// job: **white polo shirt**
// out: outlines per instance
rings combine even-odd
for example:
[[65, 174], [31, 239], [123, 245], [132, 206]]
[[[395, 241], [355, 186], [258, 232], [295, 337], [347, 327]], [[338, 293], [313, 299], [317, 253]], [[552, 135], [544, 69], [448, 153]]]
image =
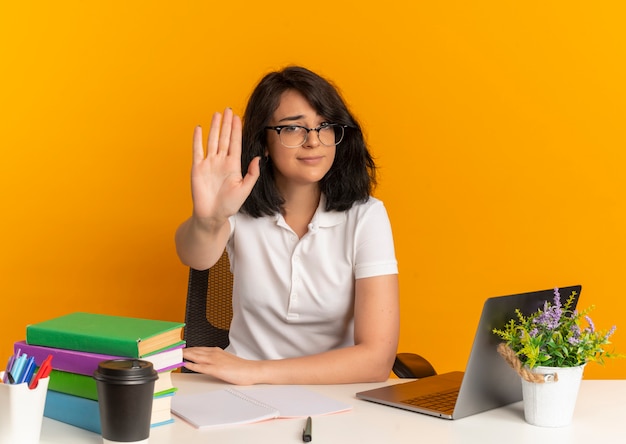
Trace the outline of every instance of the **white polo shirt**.
[[286, 223], [282, 215], [255, 218], [239, 213], [230, 218], [231, 235], [227, 247], [234, 279], [233, 294], [233, 319], [231, 324], [229, 352], [246, 359], [278, 359], [302, 356], [354, 345], [353, 323], [355, 279], [398, 273], [389, 218], [382, 202], [372, 197], [365, 203], [358, 203], [346, 212], [328, 212], [324, 210], [324, 196], [309, 226], [308, 232], [300, 239]]

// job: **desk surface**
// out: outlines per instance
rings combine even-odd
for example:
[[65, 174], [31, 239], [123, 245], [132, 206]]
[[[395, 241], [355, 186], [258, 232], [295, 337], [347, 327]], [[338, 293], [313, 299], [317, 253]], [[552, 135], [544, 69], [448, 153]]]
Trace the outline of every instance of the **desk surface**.
[[[528, 425], [523, 418], [523, 407], [521, 402], [462, 419], [452, 421], [409, 412], [356, 399], [356, 392], [378, 387], [387, 383], [353, 384], [330, 386], [308, 386], [313, 390], [342, 401], [350, 402], [354, 409], [349, 412], [313, 418], [313, 443], [356, 443], [363, 444], [432, 442], [531, 443], [535, 442], [566, 443], [615, 442], [626, 420], [626, 380], [586, 380], [582, 382], [572, 425], [564, 428], [545, 428]], [[272, 443], [300, 443], [304, 419], [279, 419], [253, 424], [208, 430], [197, 430], [175, 416], [175, 423], [151, 429], [150, 444], [248, 442], [257, 444]], [[42, 428], [41, 444], [102, 444], [102, 438], [98, 435], [45, 417]], [[173, 374], [175, 384], [179, 389], [179, 393], [188, 393], [219, 388], [225, 386], [203, 375]], [[390, 380], [388, 383], [398, 383], [402, 380]]]

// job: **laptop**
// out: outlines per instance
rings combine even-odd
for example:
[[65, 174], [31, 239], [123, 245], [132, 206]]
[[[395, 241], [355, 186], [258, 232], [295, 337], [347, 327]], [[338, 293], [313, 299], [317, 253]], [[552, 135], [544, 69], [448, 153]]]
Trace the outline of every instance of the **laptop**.
[[[493, 328], [503, 328], [506, 322], [516, 316], [515, 311], [518, 307], [524, 315], [529, 315], [541, 308], [547, 300], [552, 302], [554, 297], [554, 289], [545, 290], [513, 295], [489, 298], [485, 301], [465, 372], [456, 371], [357, 393], [356, 398], [447, 419], [458, 419], [522, 400], [521, 378], [496, 351], [501, 339], [492, 333]], [[563, 305], [573, 292], [577, 292], [570, 309], [575, 309], [581, 290], [581, 285], [558, 288]]]

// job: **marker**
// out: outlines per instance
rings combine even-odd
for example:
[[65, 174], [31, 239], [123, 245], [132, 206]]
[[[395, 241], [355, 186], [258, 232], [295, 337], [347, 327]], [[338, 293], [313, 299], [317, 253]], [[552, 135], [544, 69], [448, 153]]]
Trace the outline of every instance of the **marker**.
[[33, 377], [36, 369], [36, 365], [34, 357], [31, 357], [32, 361], [33, 362], [29, 362], [29, 367], [27, 368], [27, 372], [25, 376], [24, 381], [25, 382], [29, 385], [32, 380]]
[[48, 355], [48, 356], [42, 363], [40, 367], [35, 375], [32, 379], [29, 385], [29, 389], [35, 389], [38, 385], [40, 379], [48, 377], [52, 369], [51, 364], [52, 359], [52, 355]]
[[10, 372], [16, 384], [21, 382], [21, 381], [27, 360], [27, 356], [18, 352], [19, 356], [17, 355], [14, 363], [12, 368]]
[[303, 442], [311, 442], [312, 440], [312, 418], [308, 417], [306, 421], [306, 424], [304, 429], [303, 430], [302, 438]]
[[15, 381], [14, 380], [12, 376], [11, 372], [15, 359], [15, 355], [11, 355], [8, 361], [8, 363], [4, 374], [3, 383], [15, 383], [9, 381], [11, 380]]
[[35, 367], [35, 361], [34, 357], [30, 356], [27, 360], [25, 365], [24, 366], [20, 376], [16, 383], [20, 384], [26, 382], [26, 383], [30, 383], [31, 378], [33, 374]]

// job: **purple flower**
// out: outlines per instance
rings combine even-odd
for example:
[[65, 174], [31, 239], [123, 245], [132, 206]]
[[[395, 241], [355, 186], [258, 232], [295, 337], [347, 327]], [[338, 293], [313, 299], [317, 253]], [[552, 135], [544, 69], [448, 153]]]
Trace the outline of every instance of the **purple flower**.
[[566, 340], [572, 345], [578, 345], [580, 343], [580, 339], [576, 337], [572, 336], [571, 336]]
[[549, 330], [554, 330], [559, 327], [562, 314], [562, 310], [561, 307], [560, 302], [555, 296], [555, 305], [550, 305], [546, 302], [543, 312], [536, 317], [533, 321], [536, 324]]
[[560, 289], [556, 288], [554, 290], [554, 302], [556, 306], [560, 307], [561, 306], [560, 299], [560, 295], [559, 290]]
[[568, 336], [567, 341], [572, 345], [576, 345], [580, 343], [580, 338], [581, 332], [580, 328], [577, 324], [573, 324], [570, 328], [571, 335]]
[[608, 332], [605, 337], [605, 339], [607, 339], [614, 334], [615, 330], [616, 330], [616, 326], [614, 325]]
[[563, 312], [561, 303], [560, 298], [560, 294], [557, 287], [554, 291], [554, 303], [552, 306], [547, 300], [544, 305], [543, 312], [536, 317], [533, 321], [540, 326], [546, 329], [550, 330], [554, 330], [558, 328], [560, 324], [561, 319]]
[[555, 287], [552, 301], [548, 300], [536, 311], [529, 315], [523, 315], [520, 310], [516, 310], [517, 316], [517, 323], [512, 319], [506, 326], [506, 331], [494, 329], [494, 332], [508, 341], [508, 345], [518, 354], [525, 364], [531, 367], [547, 362], [567, 366], [582, 362], [596, 361], [602, 363], [603, 358], [617, 356], [604, 350], [602, 346], [610, 343], [609, 338], [616, 330], [615, 325], [609, 330], [596, 331], [596, 327], [590, 317], [585, 315], [594, 307], [581, 311], [577, 311], [571, 307], [575, 293], [563, 304], [559, 289]]

